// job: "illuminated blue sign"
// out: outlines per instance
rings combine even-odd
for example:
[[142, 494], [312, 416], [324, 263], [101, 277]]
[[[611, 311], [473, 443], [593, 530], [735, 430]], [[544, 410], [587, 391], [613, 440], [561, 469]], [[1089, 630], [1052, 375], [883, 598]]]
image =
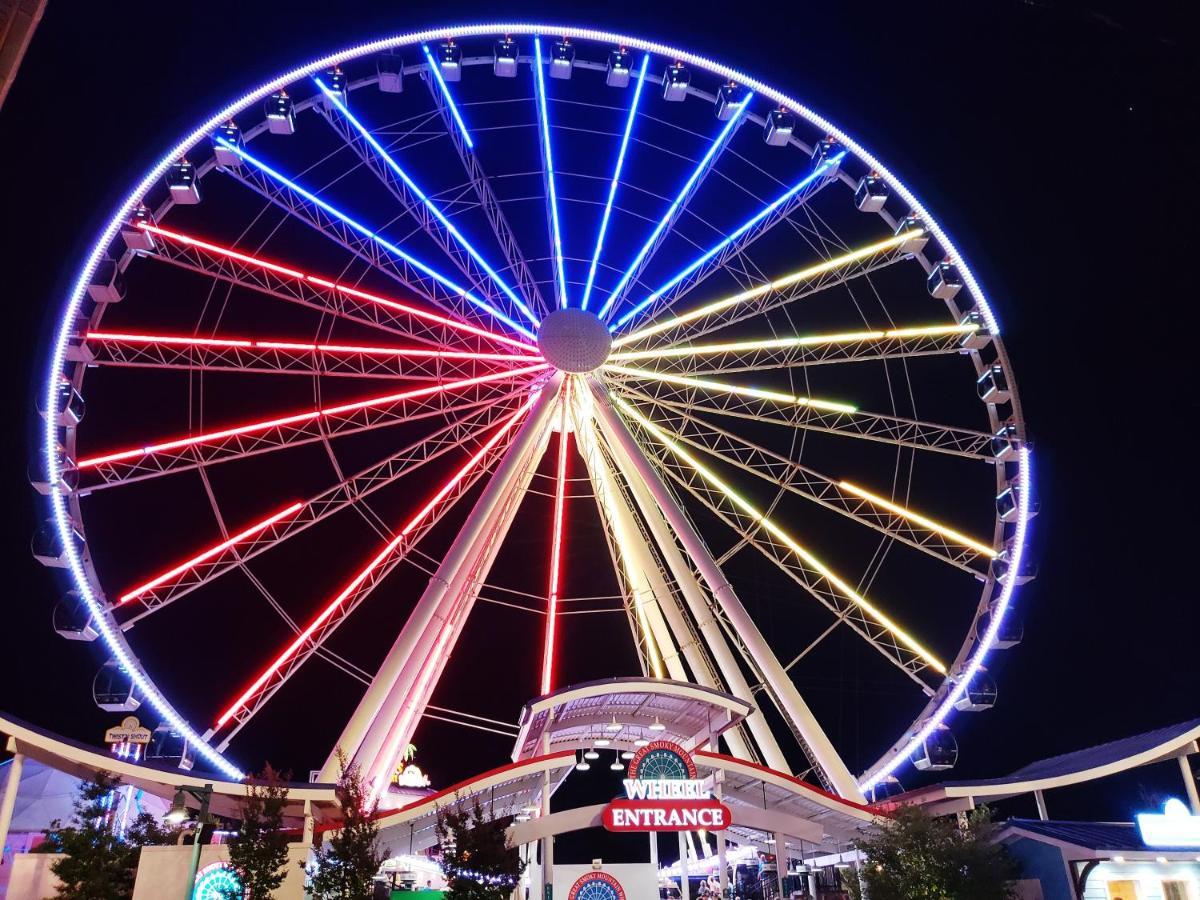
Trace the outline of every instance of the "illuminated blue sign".
[[1162, 813], [1143, 813], [1136, 816], [1138, 827], [1143, 843], [1149, 847], [1158, 847], [1187, 848], [1200, 847], [1200, 816], [1192, 815], [1185, 804], [1177, 798], [1167, 800]]

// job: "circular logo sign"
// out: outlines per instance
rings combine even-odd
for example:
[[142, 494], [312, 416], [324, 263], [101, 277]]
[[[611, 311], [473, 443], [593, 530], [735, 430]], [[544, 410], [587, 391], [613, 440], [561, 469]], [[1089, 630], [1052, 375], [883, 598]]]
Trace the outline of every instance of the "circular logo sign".
[[231, 896], [235, 896], [243, 889], [236, 874], [224, 862], [215, 862], [204, 867], [197, 874], [193, 895], [194, 900], [224, 900]]
[[669, 741], [655, 741], [639, 749], [635, 754], [628, 767], [628, 777], [632, 779], [649, 780], [672, 779], [696, 779], [697, 772], [691, 757], [678, 745]]
[[572, 885], [568, 895], [568, 900], [626, 900], [625, 894], [619, 882], [612, 876], [606, 873], [597, 871], [584, 874]]

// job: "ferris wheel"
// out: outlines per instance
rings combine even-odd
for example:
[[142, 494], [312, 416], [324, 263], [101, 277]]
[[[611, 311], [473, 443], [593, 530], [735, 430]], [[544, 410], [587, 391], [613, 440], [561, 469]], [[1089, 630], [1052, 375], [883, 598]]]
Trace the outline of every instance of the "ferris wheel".
[[[954, 764], [950, 717], [996, 701], [988, 654], [1020, 641], [1013, 591], [1031, 575], [1024, 551], [1031, 510], [1031, 466], [1019, 399], [995, 313], [952, 240], [911, 191], [862, 145], [798, 101], [722, 63], [638, 37], [554, 25], [507, 23], [437, 29], [360, 44], [311, 62], [251, 90], [188, 133], [126, 194], [89, 252], [61, 316], [47, 371], [43, 490], [53, 515], [34, 545], [39, 560], [68, 570], [73, 588], [55, 618], [65, 636], [103, 639], [132, 702], [146, 703], [212, 767], [234, 777], [237, 736], [305, 670], [333, 664], [367, 686], [326, 696], [346, 723], [338, 740], [379, 788], [429, 708], [451, 652], [481, 601], [509, 602], [528, 614], [541, 676], [531, 693], [556, 690], [564, 621], [582, 599], [564, 594], [563, 564], [584, 508], [600, 519], [623, 640], [632, 640], [640, 675], [689, 681], [755, 700], [756, 712], [726, 739], [731, 754], [809, 776], [845, 797], [872, 796], [908, 764], [931, 770]], [[219, 657], [231, 694], [213, 697], [154, 636], [254, 629], [258, 653]], [[886, 709], [862, 766], [828, 732], [817, 694]], [[537, 501], [550, 511], [520, 587], [497, 562], [523, 506]], [[367, 670], [330, 642], [340, 627], [357, 620], [393, 641], [381, 664]], [[365, 602], [380, 588], [390, 597], [386, 611]]]

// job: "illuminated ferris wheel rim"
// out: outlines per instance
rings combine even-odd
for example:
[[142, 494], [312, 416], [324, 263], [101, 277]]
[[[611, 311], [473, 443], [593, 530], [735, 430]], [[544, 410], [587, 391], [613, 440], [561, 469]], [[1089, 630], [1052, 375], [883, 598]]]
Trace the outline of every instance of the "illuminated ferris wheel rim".
[[[50, 483], [57, 484], [63, 472], [57, 450], [56, 424], [60, 398], [57, 392], [74, 318], [102, 257], [124, 223], [173, 163], [238, 113], [292, 83], [358, 57], [430, 41], [495, 34], [550, 35], [613, 44], [668, 57], [734, 81], [784, 107], [837, 140], [852, 155], [888, 182], [958, 267], [964, 283], [995, 342], [998, 360], [1009, 375], [1018, 452], [1019, 506], [1008, 574], [998, 581], [999, 593], [988, 628], [971, 647], [964, 645], [966, 655], [955, 661], [956, 680], [949, 689], [936, 695], [918, 721], [926, 723], [920, 730], [901, 739], [868, 773], [862, 785], [865, 789], [892, 773], [924, 739], [945, 720], [991, 649], [1019, 578], [1030, 512], [1031, 472], [1019, 401], [993, 310], [968, 265], [945, 232], [914, 194], [862, 145], [804, 105], [744, 73], [710, 59], [664, 44], [612, 32], [551, 24], [488, 22], [425, 30], [355, 45], [312, 61], [262, 85], [216, 113], [163, 156], [119, 206], [100, 235], [74, 283], [54, 345], [47, 387], [45, 454]], [[78, 552], [70, 537], [72, 525], [65, 496], [55, 489], [50, 495], [54, 520], [64, 548], [68, 568], [114, 658], [127, 668], [151, 705], [163, 716], [164, 721], [188, 738], [201, 756], [227, 775], [241, 778], [241, 773], [197, 734], [159, 691], [141, 667], [108, 609], [98, 603]]]

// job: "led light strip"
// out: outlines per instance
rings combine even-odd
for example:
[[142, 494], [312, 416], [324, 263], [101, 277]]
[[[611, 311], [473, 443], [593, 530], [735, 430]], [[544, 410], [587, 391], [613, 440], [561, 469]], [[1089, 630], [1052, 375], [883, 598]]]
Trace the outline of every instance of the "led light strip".
[[688, 178], [652, 232], [607, 298], [598, 313], [598, 318], [605, 319], [606, 315], [632, 277], [636, 269], [643, 261], [692, 188], [707, 169], [734, 129], [740, 122], [753, 96], [753, 92], [748, 92], [742, 102], [738, 104], [735, 112], [728, 120]]
[[923, 229], [918, 228], [830, 259], [786, 275], [760, 286], [709, 303], [688, 312], [615, 339], [613, 343], [613, 349], [712, 314], [747, 301], [832, 271], [857, 261], [900, 246], [923, 233]]
[[349, 216], [238, 146], [221, 137], [216, 137], [217, 142], [279, 183], [308, 200], [355, 231], [369, 239], [438, 283], [447, 290], [459, 296], [531, 340], [535, 338], [534, 332], [509, 317], [490, 303], [409, 254], [396, 245]]
[[433, 509], [484, 457], [516, 424], [529, 410], [537, 398], [536, 393], [502, 425], [480, 448], [434, 495], [354, 578], [228, 708], [217, 720], [216, 728], [223, 727], [236, 713], [267, 681], [277, 670], [291, 658], [316, 631], [368, 577], [372, 571], [379, 567], [427, 516]]
[[153, 578], [120, 596], [117, 605], [125, 604], [166, 583], [186, 571], [207, 560], [217, 556], [237, 544], [264, 531], [272, 525], [302, 509], [306, 504], [302, 502], [295, 502], [270, 516]]
[[847, 481], [839, 481], [840, 488], [892, 513], [931, 531], [938, 533], [951, 540], [990, 558], [995, 558], [998, 554], [992, 547], [967, 535], [881, 497]]
[[598, 233], [595, 247], [582, 297], [581, 308], [587, 310], [592, 289], [617, 190], [645, 80], [646, 71], [651, 56], [646, 53], [643, 57], [627, 118], [617, 159]]
[[373, 149], [380, 158], [401, 180], [455, 240], [486, 273], [535, 328], [540, 325], [539, 320], [512, 288], [486, 261], [478, 251], [429, 198], [360, 120], [352, 114], [336, 93], [330, 90], [319, 77], [314, 77], [314, 81], [325, 96]]
[[450, 328], [514, 346], [526, 351], [533, 351], [537, 348], [524, 341], [506, 336], [468, 323], [371, 293], [321, 277], [309, 274], [179, 232], [139, 221], [137, 227], [150, 233], [214, 255], [222, 256], [241, 263], [314, 284], [362, 300], [384, 306], [413, 317], [437, 323]]
[[622, 316], [616, 320], [616, 328], [620, 328], [706, 263], [722, 251], [781, 206], [842, 161], [846, 154], [844, 151], [823, 162], [812, 172], [731, 232], [726, 237], [700, 256]]
[[559, 307], [564, 308], [568, 307], [567, 289], [565, 276], [563, 246], [558, 208], [553, 157], [548, 118], [548, 104], [545, 83], [540, 36], [535, 36], [533, 42], [535, 53], [534, 71], [539, 124], [550, 210], [553, 247], [553, 258], [559, 294]]
[[744, 513], [755, 521], [831, 584], [845, 597], [860, 608], [901, 643], [939, 673], [946, 674], [946, 668], [935, 656], [835, 573], [773, 521], [759, 510], [654, 423], [621, 398], [615, 396], [612, 401], [622, 414], [640, 424], [661, 443], [691, 467]]
[[857, 407], [839, 402], [796, 396], [782, 392], [730, 384], [709, 379], [663, 373], [649, 370], [613, 365], [604, 365], [603, 371], [637, 378], [663, 382], [683, 386], [774, 401], [785, 404], [805, 406], [816, 409], [842, 413], [857, 413]]
[[540, 364], [399, 392], [258, 422], [233, 427], [203, 434], [81, 459], [76, 464], [80, 470], [104, 464], [166, 451], [286, 425], [293, 425], [367, 408], [520, 376], [548, 369], [548, 364]]
[[562, 576], [562, 549], [564, 541], [564, 530], [569, 438], [567, 424], [569, 400], [573, 379], [567, 378], [562, 389], [558, 451], [555, 488], [549, 577], [547, 595], [547, 615], [544, 640], [541, 691], [542, 696], [549, 694], [553, 687], [558, 602]]
[[435, 61], [426, 43], [422, 43], [421, 49], [426, 59], [429, 69], [445, 100], [455, 122], [468, 148], [473, 150], [474, 143], [459, 110], [441, 73], [439, 64]]
[[84, 334], [85, 340], [138, 344], [157, 344], [218, 349], [254, 349], [337, 354], [356, 354], [376, 356], [394, 356], [428, 359], [463, 361], [542, 362], [542, 356], [499, 353], [480, 353], [419, 348], [386, 347], [239, 338], [195, 338], [183, 336], [116, 332], [89, 331]]
[[698, 355], [733, 353], [841, 343], [854, 343], [892, 339], [945, 336], [976, 333], [979, 329], [977, 324], [928, 326], [883, 330], [850, 332], [719, 343], [675, 346], [659, 349], [618, 353], [611, 355], [610, 361], [621, 362], [648, 359], [674, 358]]

